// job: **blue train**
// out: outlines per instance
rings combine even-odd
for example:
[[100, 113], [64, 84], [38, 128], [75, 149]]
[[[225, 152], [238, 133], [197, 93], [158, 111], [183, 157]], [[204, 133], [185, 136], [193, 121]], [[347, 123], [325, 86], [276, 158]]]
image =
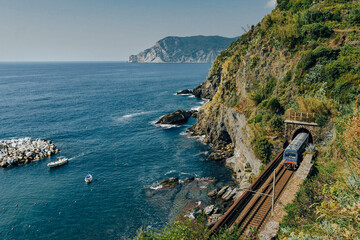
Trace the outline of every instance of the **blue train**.
[[302, 157], [302, 153], [304, 152], [306, 147], [309, 140], [309, 134], [304, 132], [302, 132], [297, 135], [287, 147], [284, 151], [283, 156], [283, 162], [284, 166], [288, 169], [294, 169], [294, 170], [298, 168]]

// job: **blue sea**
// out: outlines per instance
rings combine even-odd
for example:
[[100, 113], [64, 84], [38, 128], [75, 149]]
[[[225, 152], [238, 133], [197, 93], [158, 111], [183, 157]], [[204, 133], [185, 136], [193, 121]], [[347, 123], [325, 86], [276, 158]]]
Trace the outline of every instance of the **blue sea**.
[[[0, 169], [0, 239], [125, 239], [135, 237], [138, 229], [160, 229], [183, 213], [185, 209], [193, 204], [207, 203], [209, 200], [206, 195], [214, 187], [223, 185], [231, 181], [231, 172], [218, 162], [207, 160], [209, 148], [198, 140], [185, 135], [185, 130], [194, 123], [196, 119], [191, 119], [184, 126], [165, 129], [154, 125], [154, 121], [163, 115], [179, 109], [189, 110], [201, 106], [205, 100], [187, 96], [174, 96], [177, 91], [194, 87], [204, 81], [210, 68], [210, 64], [132, 64], [117, 62], [107, 63], [0, 63], [0, 139], [28, 137], [52, 140], [62, 152], [52, 157], [14, 168]], [[192, 176], [197, 178], [208, 177], [215, 177], [219, 180], [215, 183], [207, 181], [195, 181], [189, 184], [183, 183], [172, 189], [156, 189], [156, 183], [168, 177], [178, 177], [182, 179]], [[70, 163], [52, 171], [45, 165], [61, 155], [71, 158]], [[87, 186], [83, 178], [89, 173], [93, 174], [95, 181]]]

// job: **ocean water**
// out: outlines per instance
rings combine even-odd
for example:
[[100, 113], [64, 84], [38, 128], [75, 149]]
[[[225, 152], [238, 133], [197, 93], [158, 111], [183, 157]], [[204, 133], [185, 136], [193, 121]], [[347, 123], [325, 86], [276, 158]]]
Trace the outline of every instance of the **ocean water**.
[[[8, 169], [0, 169], [0, 239], [125, 239], [136, 236], [136, 232], [139, 228], [157, 230], [175, 218], [191, 205], [208, 202], [206, 195], [212, 188], [231, 182], [231, 173], [220, 163], [207, 160], [208, 147], [194, 138], [190, 138], [183, 132], [196, 121], [192, 118], [184, 126], [167, 129], [155, 126], [153, 122], [163, 115], [178, 109], [186, 110], [200, 106], [205, 101], [189, 96], [174, 96], [176, 91], [196, 86], [204, 80], [211, 64], [138, 64], [116, 63], [0, 63], [0, 139], [28, 137], [52, 140], [61, 150], [60, 154], [30, 164]], [[150, 188], [163, 179], [173, 176], [183, 179], [191, 176], [200, 177], [215, 177], [222, 180], [212, 183], [208, 181], [196, 181], [190, 184], [181, 184], [175, 188], [154, 190]], [[68, 165], [50, 171], [46, 164], [60, 155], [72, 158]], [[88, 185], [83, 181], [86, 173], [91, 173], [96, 180]]]

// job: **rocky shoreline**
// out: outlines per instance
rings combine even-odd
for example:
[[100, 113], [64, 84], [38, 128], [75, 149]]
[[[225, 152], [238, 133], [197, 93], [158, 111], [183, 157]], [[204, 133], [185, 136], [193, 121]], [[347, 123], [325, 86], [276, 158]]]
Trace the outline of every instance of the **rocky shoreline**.
[[196, 115], [197, 119], [196, 123], [187, 130], [192, 137], [202, 136], [202, 143], [209, 144], [212, 149], [212, 153], [208, 156], [208, 160], [223, 161], [225, 166], [233, 171], [233, 179], [235, 183], [211, 190], [207, 195], [212, 199], [211, 204], [207, 206], [203, 205], [190, 210], [186, 215], [194, 217], [198, 214], [202, 214], [206, 215], [208, 220], [207, 225], [211, 226], [217, 222], [230, 205], [240, 197], [245, 189], [249, 186], [259, 171], [261, 163], [255, 156], [249, 144], [246, 140], [249, 134], [249, 130], [246, 126], [246, 117], [222, 105], [216, 105], [210, 102], [217, 90], [220, 75], [217, 80], [215, 75], [215, 79], [207, 79], [205, 82], [191, 90], [186, 89], [178, 92], [177, 95], [193, 95], [198, 98], [208, 99], [211, 104], [206, 104], [200, 108]]
[[37, 161], [46, 157], [51, 156], [59, 152], [59, 149], [49, 140], [33, 139], [29, 137], [25, 137], [25, 138], [4, 140], [0, 140], [0, 167], [5, 168], [16, 166], [29, 163], [33, 161]]
[[186, 196], [194, 194], [192, 191], [196, 191], [196, 188], [205, 192], [210, 201], [206, 205], [204, 199], [188, 199], [188, 202], [184, 206], [181, 216], [188, 218], [195, 218], [200, 215], [203, 215], [207, 217], [207, 226], [211, 226], [219, 220], [226, 211], [229, 206], [240, 197], [243, 192], [243, 190], [237, 187], [234, 183], [223, 186], [214, 186], [218, 179], [211, 177], [204, 177], [200, 178], [192, 177], [188, 177], [180, 180], [178, 177], [170, 177], [151, 185], [147, 191], [147, 195], [152, 197], [157, 195], [170, 194], [175, 191], [180, 195], [186, 195]]
[[[197, 201], [185, 210], [184, 216], [194, 218], [200, 214], [207, 216], [207, 225], [210, 227], [217, 222], [231, 205], [235, 201], [242, 195], [244, 190], [252, 183], [259, 171], [261, 163], [255, 156], [247, 140], [249, 134], [249, 130], [246, 125], [246, 117], [230, 108], [223, 105], [212, 102], [212, 99], [216, 92], [219, 84], [220, 76], [214, 74], [214, 76], [192, 90], [187, 89], [177, 92], [177, 95], [192, 95], [196, 97], [209, 100], [209, 102], [201, 107], [198, 111], [192, 111], [178, 110], [173, 113], [164, 115], [156, 124], [165, 124], [180, 125], [186, 123], [190, 117], [197, 117], [197, 122], [186, 131], [190, 137], [199, 138], [204, 144], [208, 144], [211, 147], [212, 151], [208, 157], [208, 160], [224, 162], [225, 166], [233, 171], [233, 176], [234, 183], [212, 189], [207, 195], [210, 199], [210, 204], [206, 205], [202, 201], [199, 205]], [[173, 177], [165, 179], [155, 186], [149, 188], [155, 190], [162, 189], [162, 191], [169, 190], [187, 183], [193, 182], [194, 178], [181, 180]]]

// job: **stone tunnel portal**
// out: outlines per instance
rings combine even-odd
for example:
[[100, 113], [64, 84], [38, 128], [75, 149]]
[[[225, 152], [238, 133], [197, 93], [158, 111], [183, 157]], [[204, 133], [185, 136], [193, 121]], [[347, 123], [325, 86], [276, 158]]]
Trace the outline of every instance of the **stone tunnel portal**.
[[291, 140], [291, 141], [300, 133], [304, 133], [302, 132], [307, 133], [309, 134], [309, 143], [313, 143], [313, 138], [311, 133], [308, 129], [304, 128], [300, 128], [298, 129], [294, 132], [293, 133]]

